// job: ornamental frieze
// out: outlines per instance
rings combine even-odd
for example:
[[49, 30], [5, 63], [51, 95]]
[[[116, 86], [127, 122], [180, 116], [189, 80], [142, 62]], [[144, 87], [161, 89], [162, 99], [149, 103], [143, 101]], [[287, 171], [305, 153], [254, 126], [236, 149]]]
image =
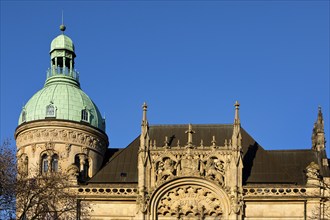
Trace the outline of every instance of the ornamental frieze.
[[[41, 129], [37, 129], [25, 132], [18, 135], [16, 142], [18, 147], [22, 147], [28, 145], [45, 142], [49, 143], [50, 141], [54, 143], [66, 143], [70, 145], [73, 144], [84, 146], [86, 146], [102, 153], [104, 153], [106, 147], [106, 143], [100, 139], [95, 136], [91, 135], [87, 133], [73, 130], [57, 129], [50, 129], [45, 128]], [[70, 151], [70, 147], [67, 147], [66, 151]]]

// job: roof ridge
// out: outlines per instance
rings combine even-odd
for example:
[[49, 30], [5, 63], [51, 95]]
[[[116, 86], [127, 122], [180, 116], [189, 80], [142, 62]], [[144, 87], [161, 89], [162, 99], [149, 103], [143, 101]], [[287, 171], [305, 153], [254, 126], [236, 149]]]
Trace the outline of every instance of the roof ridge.
[[281, 149], [277, 149], [271, 150], [273, 149], [269, 150], [265, 150], [268, 152], [285, 152], [300, 151], [308, 151], [315, 152], [311, 149], [287, 149], [289, 150]]
[[210, 123], [206, 124], [198, 124], [190, 123], [187, 123], [183, 124], [151, 124], [148, 126], [155, 126], [153, 127], [160, 126], [158, 127], [173, 126], [186, 126], [190, 124], [194, 126], [230, 126], [234, 125], [230, 123], [226, 124], [219, 124], [213, 123], [215, 124]]

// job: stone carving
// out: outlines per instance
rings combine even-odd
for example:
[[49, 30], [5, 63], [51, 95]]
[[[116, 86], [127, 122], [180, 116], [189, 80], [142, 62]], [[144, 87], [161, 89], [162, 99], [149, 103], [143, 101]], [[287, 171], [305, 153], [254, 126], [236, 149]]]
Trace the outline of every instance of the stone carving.
[[313, 180], [320, 178], [318, 177], [319, 175], [319, 167], [315, 162], [311, 162], [307, 167], [306, 170], [306, 174], [307, 178], [312, 180], [315, 179]]
[[206, 161], [205, 172], [205, 177], [212, 180], [216, 181], [222, 186], [224, 186], [224, 173], [225, 175], [224, 166], [224, 162], [219, 160], [216, 158], [210, 158]]
[[75, 164], [71, 164], [71, 165], [67, 167], [66, 172], [67, 173], [69, 174], [69, 180], [74, 183], [76, 184], [78, 179], [79, 173], [79, 169], [77, 165]]
[[66, 151], [66, 155], [68, 158], [71, 150], [71, 144], [66, 144], [65, 147]]
[[82, 150], [82, 153], [88, 156], [89, 154], [89, 149], [86, 147], [84, 147], [80, 150]]
[[162, 160], [157, 163], [157, 172], [156, 170], [157, 180], [158, 182], [163, 181], [169, 180], [172, 177], [176, 174], [176, 170], [175, 168], [176, 162], [171, 159], [168, 157], [164, 157]]
[[199, 157], [193, 157], [193, 155], [189, 153], [187, 155], [183, 156], [179, 162], [179, 169], [178, 173], [183, 176], [200, 176], [200, 170], [199, 172], [200, 165], [200, 161]]
[[165, 156], [163, 155], [158, 155], [153, 154], [152, 159], [155, 165], [155, 176], [156, 186], [163, 182], [173, 179], [174, 177], [185, 176], [189, 176], [204, 177], [207, 179], [215, 182], [219, 185], [223, 187], [225, 186], [225, 162], [223, 161], [227, 159], [223, 157], [221, 153], [217, 154], [205, 155], [197, 155], [190, 151], [192, 149], [188, 149], [185, 155], [174, 155], [168, 152]]
[[31, 146], [32, 150], [32, 156], [34, 157], [35, 156], [36, 148], [36, 144], [34, 144]]
[[237, 187], [237, 186], [233, 188], [231, 192], [231, 210], [236, 214], [242, 213], [244, 203], [243, 200], [242, 192], [239, 187]]
[[102, 153], [104, 153], [106, 149], [106, 143], [95, 136], [82, 132], [78, 132], [73, 130], [55, 129], [46, 129], [42, 128], [44, 129], [39, 129], [22, 133], [18, 136], [16, 142], [18, 147], [22, 147], [31, 144], [36, 144], [42, 142], [50, 142], [50, 141], [54, 143], [59, 142], [66, 142], [72, 144], [84, 145], [90, 148], [92, 148]]
[[50, 142], [47, 142], [45, 145], [45, 149], [49, 150], [53, 150], [54, 148], [54, 143]]
[[221, 206], [221, 202], [214, 193], [207, 189], [201, 187], [195, 186], [183, 186], [176, 188], [169, 191], [161, 198], [157, 208], [157, 212], [158, 216], [176, 217], [177, 219], [181, 219], [187, 217], [198, 217], [202, 219], [206, 217], [212, 217], [212, 219], [220, 219], [223, 213]]
[[149, 203], [150, 198], [148, 193], [144, 190], [137, 196], [136, 205], [137, 203], [137, 208], [138, 212], [141, 211], [139, 212], [145, 213], [147, 210]]

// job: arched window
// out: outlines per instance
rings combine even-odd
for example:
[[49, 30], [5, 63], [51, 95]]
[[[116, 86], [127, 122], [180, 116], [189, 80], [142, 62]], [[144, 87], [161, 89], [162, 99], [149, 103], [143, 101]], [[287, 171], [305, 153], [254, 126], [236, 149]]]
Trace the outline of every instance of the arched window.
[[75, 158], [75, 162], [74, 163], [78, 168], [80, 171], [80, 162], [79, 155], [76, 155]]
[[89, 173], [90, 163], [86, 155], [84, 154], [79, 154], [75, 156], [75, 165], [78, 167], [79, 171], [79, 179], [83, 181], [88, 179], [89, 177]]
[[22, 122], [26, 122], [26, 111], [24, 109], [22, 112]]
[[52, 162], [51, 160], [52, 168], [53, 173], [54, 172], [58, 172], [58, 155], [56, 154], [55, 153], [52, 157]]
[[47, 173], [49, 169], [48, 161], [48, 157], [45, 153], [42, 157], [41, 164], [41, 169], [42, 173]]
[[89, 161], [90, 160], [86, 159], [85, 160], [83, 171], [83, 177], [86, 179], [90, 178], [89, 177]]
[[28, 163], [29, 161], [28, 156], [25, 156], [23, 163], [24, 167], [23, 165], [23, 172], [24, 176], [27, 176], [28, 174]]
[[17, 170], [19, 175], [23, 176], [27, 176], [28, 174], [28, 156], [25, 154], [23, 154], [19, 157], [21, 158], [17, 161], [18, 163], [18, 170]]
[[56, 108], [51, 101], [51, 104], [47, 105], [46, 108], [46, 117], [56, 117]]
[[89, 122], [89, 114], [87, 110], [85, 109], [83, 109], [81, 113], [81, 120], [85, 122]]

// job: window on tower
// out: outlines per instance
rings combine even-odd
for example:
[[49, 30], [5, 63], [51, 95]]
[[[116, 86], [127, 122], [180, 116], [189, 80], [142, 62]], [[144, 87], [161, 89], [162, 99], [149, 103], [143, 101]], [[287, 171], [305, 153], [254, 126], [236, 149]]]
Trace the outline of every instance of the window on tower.
[[79, 171], [79, 180], [81, 181], [85, 181], [89, 179], [90, 177], [89, 173], [90, 169], [90, 161], [87, 156], [88, 155], [82, 154], [77, 154], [75, 157], [75, 164], [77, 167]]
[[54, 172], [58, 172], [58, 155], [56, 154], [55, 153], [52, 157], [52, 171]]
[[53, 152], [46, 152], [48, 153], [43, 153], [41, 157], [41, 165], [40, 170], [41, 168], [41, 173], [44, 174], [50, 172], [58, 172], [59, 170], [59, 157], [57, 153]]
[[26, 176], [28, 175], [28, 163], [29, 161], [28, 156], [25, 156], [23, 163], [23, 175]]
[[85, 122], [89, 122], [89, 114], [87, 110], [85, 109], [83, 109], [81, 113], [81, 120]]
[[56, 117], [56, 108], [53, 104], [52, 102], [51, 104], [50, 104], [46, 106], [46, 117]]
[[89, 177], [89, 161], [90, 160], [86, 159], [85, 160], [83, 171], [83, 177], [86, 179], [90, 178]]
[[24, 109], [22, 112], [22, 122], [26, 122], [26, 111]]
[[44, 154], [42, 157], [41, 164], [42, 167], [41, 168], [42, 173], [47, 173], [49, 168], [48, 163], [48, 155]]

